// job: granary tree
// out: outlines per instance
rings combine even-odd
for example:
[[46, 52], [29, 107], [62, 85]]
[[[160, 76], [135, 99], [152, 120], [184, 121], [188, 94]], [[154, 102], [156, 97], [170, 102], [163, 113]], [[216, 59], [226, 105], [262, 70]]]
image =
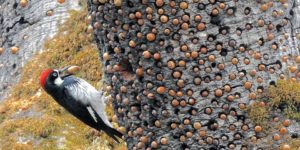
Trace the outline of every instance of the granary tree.
[[[297, 15], [300, 11], [298, 7], [300, 3], [298, 0], [180, 0], [89, 0], [89, 8], [96, 41], [104, 67], [106, 90], [112, 100], [119, 125], [125, 127], [125, 138], [128, 149], [251, 149], [290, 148], [289, 140], [298, 136], [293, 129], [287, 128], [290, 120], [286, 121], [285, 127], [280, 128], [280, 132], [264, 127], [262, 122], [254, 122], [251, 118], [249, 107], [267, 107], [264, 100], [269, 86], [277, 84], [278, 79], [289, 78], [293, 80], [297, 78], [298, 49], [297, 35], [300, 26]], [[263, 112], [253, 117], [263, 117], [267, 112]], [[269, 126], [273, 126], [272, 121], [268, 120]], [[277, 136], [285, 134], [282, 138]]]

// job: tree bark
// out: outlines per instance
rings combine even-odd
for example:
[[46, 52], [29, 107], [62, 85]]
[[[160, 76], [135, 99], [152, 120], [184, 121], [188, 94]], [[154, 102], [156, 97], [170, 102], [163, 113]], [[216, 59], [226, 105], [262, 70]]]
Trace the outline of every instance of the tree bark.
[[[272, 138], [272, 134], [255, 132], [255, 126], [249, 118], [246, 109], [243, 108], [258, 100], [270, 84], [275, 84], [280, 77], [295, 77], [295, 73], [287, 72], [287, 63], [297, 66], [293, 58], [299, 54], [297, 36], [299, 32], [299, 0], [279, 1], [255, 0], [230, 0], [226, 1], [218, 0], [170, 1], [166, 0], [126, 0], [104, 1], [89, 0], [89, 7], [96, 40], [104, 66], [106, 88], [112, 97], [115, 111], [120, 125], [126, 127], [125, 138], [129, 149], [146, 148], [173, 149], [240, 149], [277, 148], [281, 143], [288, 142], [284, 138], [272, 144], [267, 144]], [[249, 127], [248, 131], [242, 128]]]

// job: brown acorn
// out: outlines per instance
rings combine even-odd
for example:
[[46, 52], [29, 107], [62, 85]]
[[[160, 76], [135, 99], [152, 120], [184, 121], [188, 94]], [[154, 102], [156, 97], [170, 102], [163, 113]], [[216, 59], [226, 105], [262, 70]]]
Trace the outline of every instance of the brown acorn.
[[46, 13], [47, 16], [52, 16], [53, 14], [53, 10], [48, 10]]
[[143, 76], [143, 68], [139, 67], [140, 68], [136, 69], [136, 75], [139, 77]]
[[245, 89], [249, 89], [247, 90], [251, 89], [252, 85], [252, 83], [248, 81], [244, 83], [244, 84]]
[[58, 3], [63, 4], [65, 1], [66, 0], [57, 0]]
[[148, 51], [144, 51], [143, 53], [143, 57], [147, 59], [151, 58], [151, 53]]
[[11, 47], [11, 52], [12, 54], [16, 54], [19, 50], [19, 48], [15, 46], [13, 47]]
[[268, 5], [267, 4], [263, 4], [263, 6], [262, 4], [260, 8], [261, 10], [262, 11], [267, 11], [268, 9]]
[[215, 96], [217, 97], [221, 97], [223, 95], [223, 91], [220, 89], [216, 89], [215, 92]]
[[[282, 147], [282, 150], [291, 150], [291, 149], [290, 145], [286, 144], [285, 143]], [[299, 149], [299, 148], [298, 147], [298, 149]]]
[[156, 149], [158, 147], [158, 143], [156, 141], [152, 141], [151, 143], [151, 147]]
[[72, 66], [67, 69], [67, 73], [72, 74], [76, 74], [80, 69], [80, 67], [78, 66]]
[[167, 64], [168, 68], [170, 69], [174, 69], [176, 66], [175, 62], [171, 60], [172, 61], [168, 61]]
[[187, 9], [188, 7], [188, 3], [184, 1], [182, 3], [181, 1], [179, 5], [180, 9]]
[[257, 127], [256, 125], [254, 130], [256, 131], [254, 132], [261, 132], [262, 131], [262, 127], [257, 125]]
[[166, 137], [162, 137], [164, 138], [161, 138], [160, 143], [164, 145], [168, 144], [168, 139]]
[[160, 21], [163, 23], [167, 23], [169, 20], [168, 16], [164, 15], [163, 14], [160, 18]]
[[156, 38], [156, 35], [153, 33], [148, 33], [146, 36], [146, 37], [149, 42], [153, 42]]
[[0, 47], [0, 55], [4, 52], [4, 48]]
[[204, 22], [203, 24], [202, 22], [198, 24], [197, 27], [198, 30], [201, 31], [205, 30], [206, 26]]
[[20, 6], [22, 7], [26, 7], [28, 4], [28, 0], [20, 0]]
[[157, 88], [157, 93], [162, 94], [164, 93], [166, 89], [165, 88], [164, 86], [161, 86]]

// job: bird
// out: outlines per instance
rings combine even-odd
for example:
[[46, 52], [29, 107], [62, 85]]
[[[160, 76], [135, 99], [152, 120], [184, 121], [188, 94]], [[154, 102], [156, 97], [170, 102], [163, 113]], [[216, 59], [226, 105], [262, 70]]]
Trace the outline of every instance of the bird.
[[99, 131], [103, 131], [115, 141], [119, 143], [118, 138], [122, 139], [123, 134], [112, 127], [112, 125], [109, 121], [107, 116], [105, 112], [105, 100], [106, 98], [102, 90], [97, 90], [91, 85], [86, 81], [80, 78], [76, 77], [71, 73], [64, 73], [72, 66], [67, 66], [62, 69], [47, 69], [43, 71], [40, 76], [40, 84], [43, 89], [59, 104], [63, 107], [70, 113], [78, 119], [89, 126]]

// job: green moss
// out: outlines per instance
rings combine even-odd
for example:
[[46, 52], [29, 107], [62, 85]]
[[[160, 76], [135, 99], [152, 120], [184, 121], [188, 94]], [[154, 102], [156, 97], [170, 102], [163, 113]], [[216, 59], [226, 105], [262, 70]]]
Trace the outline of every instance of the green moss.
[[270, 113], [269, 115], [270, 111], [267, 109], [268, 108], [264, 106], [259, 104], [259, 102], [255, 102], [255, 103], [248, 107], [248, 113], [249, 117], [255, 125], [259, 125], [262, 126], [263, 129], [268, 129], [270, 127], [268, 123], [268, 122], [270, 119]]
[[272, 107], [277, 108], [281, 105], [285, 105], [286, 107], [284, 110], [285, 115], [289, 118], [291, 119], [300, 120], [300, 114], [297, 110], [297, 107], [300, 107], [300, 83], [289, 80], [278, 80], [277, 85], [275, 86], [270, 86], [268, 90], [269, 103]]

